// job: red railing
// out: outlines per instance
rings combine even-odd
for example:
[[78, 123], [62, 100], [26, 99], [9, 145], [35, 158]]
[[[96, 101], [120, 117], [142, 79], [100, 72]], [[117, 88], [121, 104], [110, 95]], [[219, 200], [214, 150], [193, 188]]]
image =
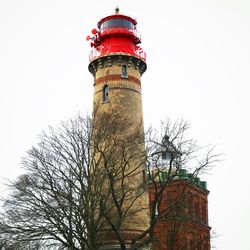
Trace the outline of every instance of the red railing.
[[97, 48], [93, 48], [90, 53], [89, 56], [89, 61], [92, 61], [98, 58], [99, 57], [115, 54], [119, 54], [130, 55], [135, 56], [143, 60], [144, 61], [146, 61], [146, 54], [144, 50], [141, 47], [137, 46], [135, 50], [131, 51], [124, 50], [124, 52], [122, 49], [116, 50], [118, 49], [111, 49], [113, 48], [111, 47], [116, 48], [119, 46], [114, 46], [110, 45], [109, 48], [105, 47], [105, 51], [100, 44]]

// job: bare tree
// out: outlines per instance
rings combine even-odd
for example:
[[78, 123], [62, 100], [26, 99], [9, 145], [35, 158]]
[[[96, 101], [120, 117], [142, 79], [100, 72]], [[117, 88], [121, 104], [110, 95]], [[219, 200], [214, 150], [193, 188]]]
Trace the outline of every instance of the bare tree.
[[[210, 150], [200, 159], [199, 149], [194, 141], [186, 139], [185, 134], [188, 129], [188, 124], [183, 122], [177, 122], [173, 125], [169, 122], [163, 124], [160, 133], [152, 129], [145, 135], [142, 131], [142, 125], [135, 127], [130, 121], [113, 114], [94, 115], [94, 119], [80, 117], [63, 123], [56, 129], [51, 127], [48, 132], [42, 134], [38, 145], [29, 150], [22, 163], [26, 173], [8, 185], [12, 191], [4, 201], [4, 211], [0, 215], [0, 237], [10, 248], [19, 245], [37, 244], [37, 249], [52, 247], [54, 249], [85, 249], [96, 250], [106, 243], [107, 235], [111, 235], [119, 244], [122, 250], [128, 249], [127, 240], [123, 232], [123, 228], [130, 223], [142, 223], [143, 233], [135, 235], [130, 243], [129, 249], [138, 249], [147, 247], [154, 243], [154, 229], [158, 222], [163, 218], [171, 217], [171, 210], [161, 207], [162, 198], [165, 188], [171, 184], [181, 169], [188, 169], [195, 176], [211, 167], [217, 156]], [[144, 217], [143, 221], [138, 221], [138, 215], [146, 214], [149, 208], [144, 202], [147, 194], [147, 185], [145, 177], [146, 172], [150, 182], [154, 189], [154, 200], [151, 204], [149, 216]], [[168, 167], [164, 168], [162, 164], [162, 154], [167, 155]], [[179, 207], [182, 201], [184, 196], [178, 200]], [[172, 210], [176, 210], [176, 206], [172, 206]], [[194, 161], [198, 165], [193, 165]]]
[[[169, 250], [180, 249], [195, 249], [186, 247], [188, 244], [183, 236], [183, 232], [188, 231], [188, 227], [192, 221], [190, 206], [192, 202], [189, 198], [191, 188], [194, 184], [194, 180], [200, 181], [198, 176], [208, 171], [213, 167], [215, 162], [218, 161], [219, 155], [214, 153], [214, 147], [199, 147], [194, 139], [188, 137], [189, 123], [182, 121], [177, 121], [172, 123], [169, 119], [161, 123], [160, 132], [152, 129], [147, 133], [146, 143], [147, 147], [147, 176], [149, 189], [149, 193], [153, 196], [150, 203], [150, 219], [149, 238], [154, 246], [159, 241], [166, 241], [165, 248]], [[155, 229], [161, 222], [165, 222], [164, 231], [164, 237], [157, 239]], [[208, 246], [207, 239], [197, 239], [196, 244], [199, 245], [201, 241], [205, 241]], [[207, 224], [207, 218], [203, 220], [203, 224]], [[171, 191], [176, 194], [171, 198]], [[166, 203], [166, 197], [168, 201]]]
[[95, 212], [99, 202], [99, 197], [101, 184], [99, 179], [98, 187], [90, 177], [90, 173], [92, 170], [92, 144], [91, 139], [92, 123], [91, 119], [78, 117], [77, 119], [62, 123], [58, 129], [50, 128], [48, 132], [41, 135], [40, 143], [31, 149], [23, 160], [22, 164], [27, 173], [21, 176], [14, 182], [9, 185], [12, 190], [11, 196], [7, 198], [4, 205], [5, 213], [1, 214], [1, 219], [0, 230], [2, 238], [8, 238], [10, 242], [31, 242], [42, 241], [43, 244], [64, 249], [97, 249], [100, 243], [100, 238], [96, 235], [102, 226], [103, 220], [99, 214]]
[[[27, 172], [9, 185], [12, 191], [9, 197], [3, 201], [5, 211], [1, 213], [0, 226], [1, 238], [7, 240], [10, 247], [17, 246], [17, 244], [27, 245], [31, 242], [40, 242], [42, 246], [63, 249], [98, 249], [104, 243], [103, 239], [112, 231], [122, 248], [126, 249], [125, 243], [127, 239], [123, 235], [122, 231], [126, 223], [131, 223], [131, 217], [148, 207], [134, 206], [142, 195], [146, 195], [146, 186], [143, 182], [143, 172], [145, 161], [144, 135], [135, 127], [131, 130], [132, 124], [111, 114], [98, 115], [98, 119], [93, 123], [91, 119], [78, 117], [76, 119], [64, 122], [57, 128], [49, 128], [48, 132], [42, 134], [38, 145], [29, 150], [22, 162], [23, 167]], [[135, 183], [131, 183], [131, 178], [139, 180]]]

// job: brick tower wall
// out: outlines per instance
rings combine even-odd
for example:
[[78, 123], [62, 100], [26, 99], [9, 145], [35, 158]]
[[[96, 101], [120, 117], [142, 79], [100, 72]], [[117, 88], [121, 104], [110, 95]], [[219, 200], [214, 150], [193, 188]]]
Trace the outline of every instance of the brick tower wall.
[[[132, 56], [118, 54], [114, 54], [96, 59], [90, 63], [89, 68], [94, 77], [94, 102], [93, 106], [95, 115], [94, 120], [98, 119], [103, 113], [110, 114], [118, 117], [118, 121], [124, 122], [125, 132], [120, 136], [123, 138], [137, 131], [143, 136], [144, 131], [143, 124], [142, 102], [141, 95], [141, 74], [146, 70], [146, 64], [141, 60]], [[128, 216], [123, 222], [122, 231], [128, 245], [130, 244], [131, 239], [143, 232], [148, 226], [149, 221], [148, 212], [148, 196], [146, 190], [135, 202], [131, 210], [138, 210], [137, 212]], [[134, 166], [137, 166], [141, 164], [140, 169], [137, 169], [133, 175], [129, 177], [126, 181], [131, 189], [135, 192], [143, 186], [145, 185], [145, 180], [144, 167], [141, 162], [145, 156], [145, 150], [144, 143], [142, 143], [138, 152], [138, 157], [132, 159], [129, 163], [129, 171], [133, 170]], [[115, 235], [107, 224], [106, 229], [109, 232], [106, 237], [104, 249], [117, 249], [117, 245], [118, 243]], [[105, 95], [105, 88], [108, 87], [108, 92], [106, 97]], [[124, 209], [127, 206], [125, 202]], [[130, 203], [128, 200], [128, 206]]]

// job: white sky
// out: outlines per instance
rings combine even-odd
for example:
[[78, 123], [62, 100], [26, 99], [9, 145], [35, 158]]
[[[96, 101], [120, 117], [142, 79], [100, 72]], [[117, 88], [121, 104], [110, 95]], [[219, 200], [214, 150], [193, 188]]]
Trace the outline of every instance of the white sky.
[[[250, 99], [250, 77], [249, 73], [250, 63], [250, 0], [181, 0], [177, 1], [161, 0], [134, 1], [102, 0], [81, 1], [77, 0], [0, 0], [0, 112], [1, 116], [0, 131], [0, 181], [18, 176], [21, 172], [19, 164], [21, 157], [36, 142], [38, 134], [49, 125], [56, 125], [60, 121], [71, 117], [79, 113], [91, 112], [93, 88], [93, 79], [87, 68], [90, 48], [85, 39], [100, 18], [113, 13], [117, 4], [122, 12], [138, 19], [138, 29], [142, 35], [142, 47], [146, 50], [148, 68], [142, 79], [143, 91], [144, 118], [147, 125], [165, 117], [185, 119], [191, 123], [191, 135], [198, 140], [201, 145], [210, 144], [217, 144], [217, 152], [224, 153], [222, 162], [218, 163], [209, 176], [203, 176], [208, 182], [208, 187], [211, 192], [209, 196], [209, 204], [210, 224], [219, 236], [213, 243], [220, 250], [250, 250], [250, 217], [249, 179], [250, 121], [249, 115]], [[2, 184], [0, 190], [4, 191]]]

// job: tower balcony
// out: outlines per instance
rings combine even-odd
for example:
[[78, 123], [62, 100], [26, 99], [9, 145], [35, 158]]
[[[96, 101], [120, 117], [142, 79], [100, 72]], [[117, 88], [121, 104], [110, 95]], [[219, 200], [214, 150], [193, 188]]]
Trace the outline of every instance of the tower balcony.
[[145, 63], [146, 59], [146, 53], [140, 46], [130, 47], [126, 45], [122, 46], [121, 43], [113, 43], [105, 46], [101, 46], [93, 47], [89, 55], [89, 60], [90, 62], [93, 61], [98, 58], [101, 57], [118, 54], [129, 55], [134, 56], [144, 61]]

